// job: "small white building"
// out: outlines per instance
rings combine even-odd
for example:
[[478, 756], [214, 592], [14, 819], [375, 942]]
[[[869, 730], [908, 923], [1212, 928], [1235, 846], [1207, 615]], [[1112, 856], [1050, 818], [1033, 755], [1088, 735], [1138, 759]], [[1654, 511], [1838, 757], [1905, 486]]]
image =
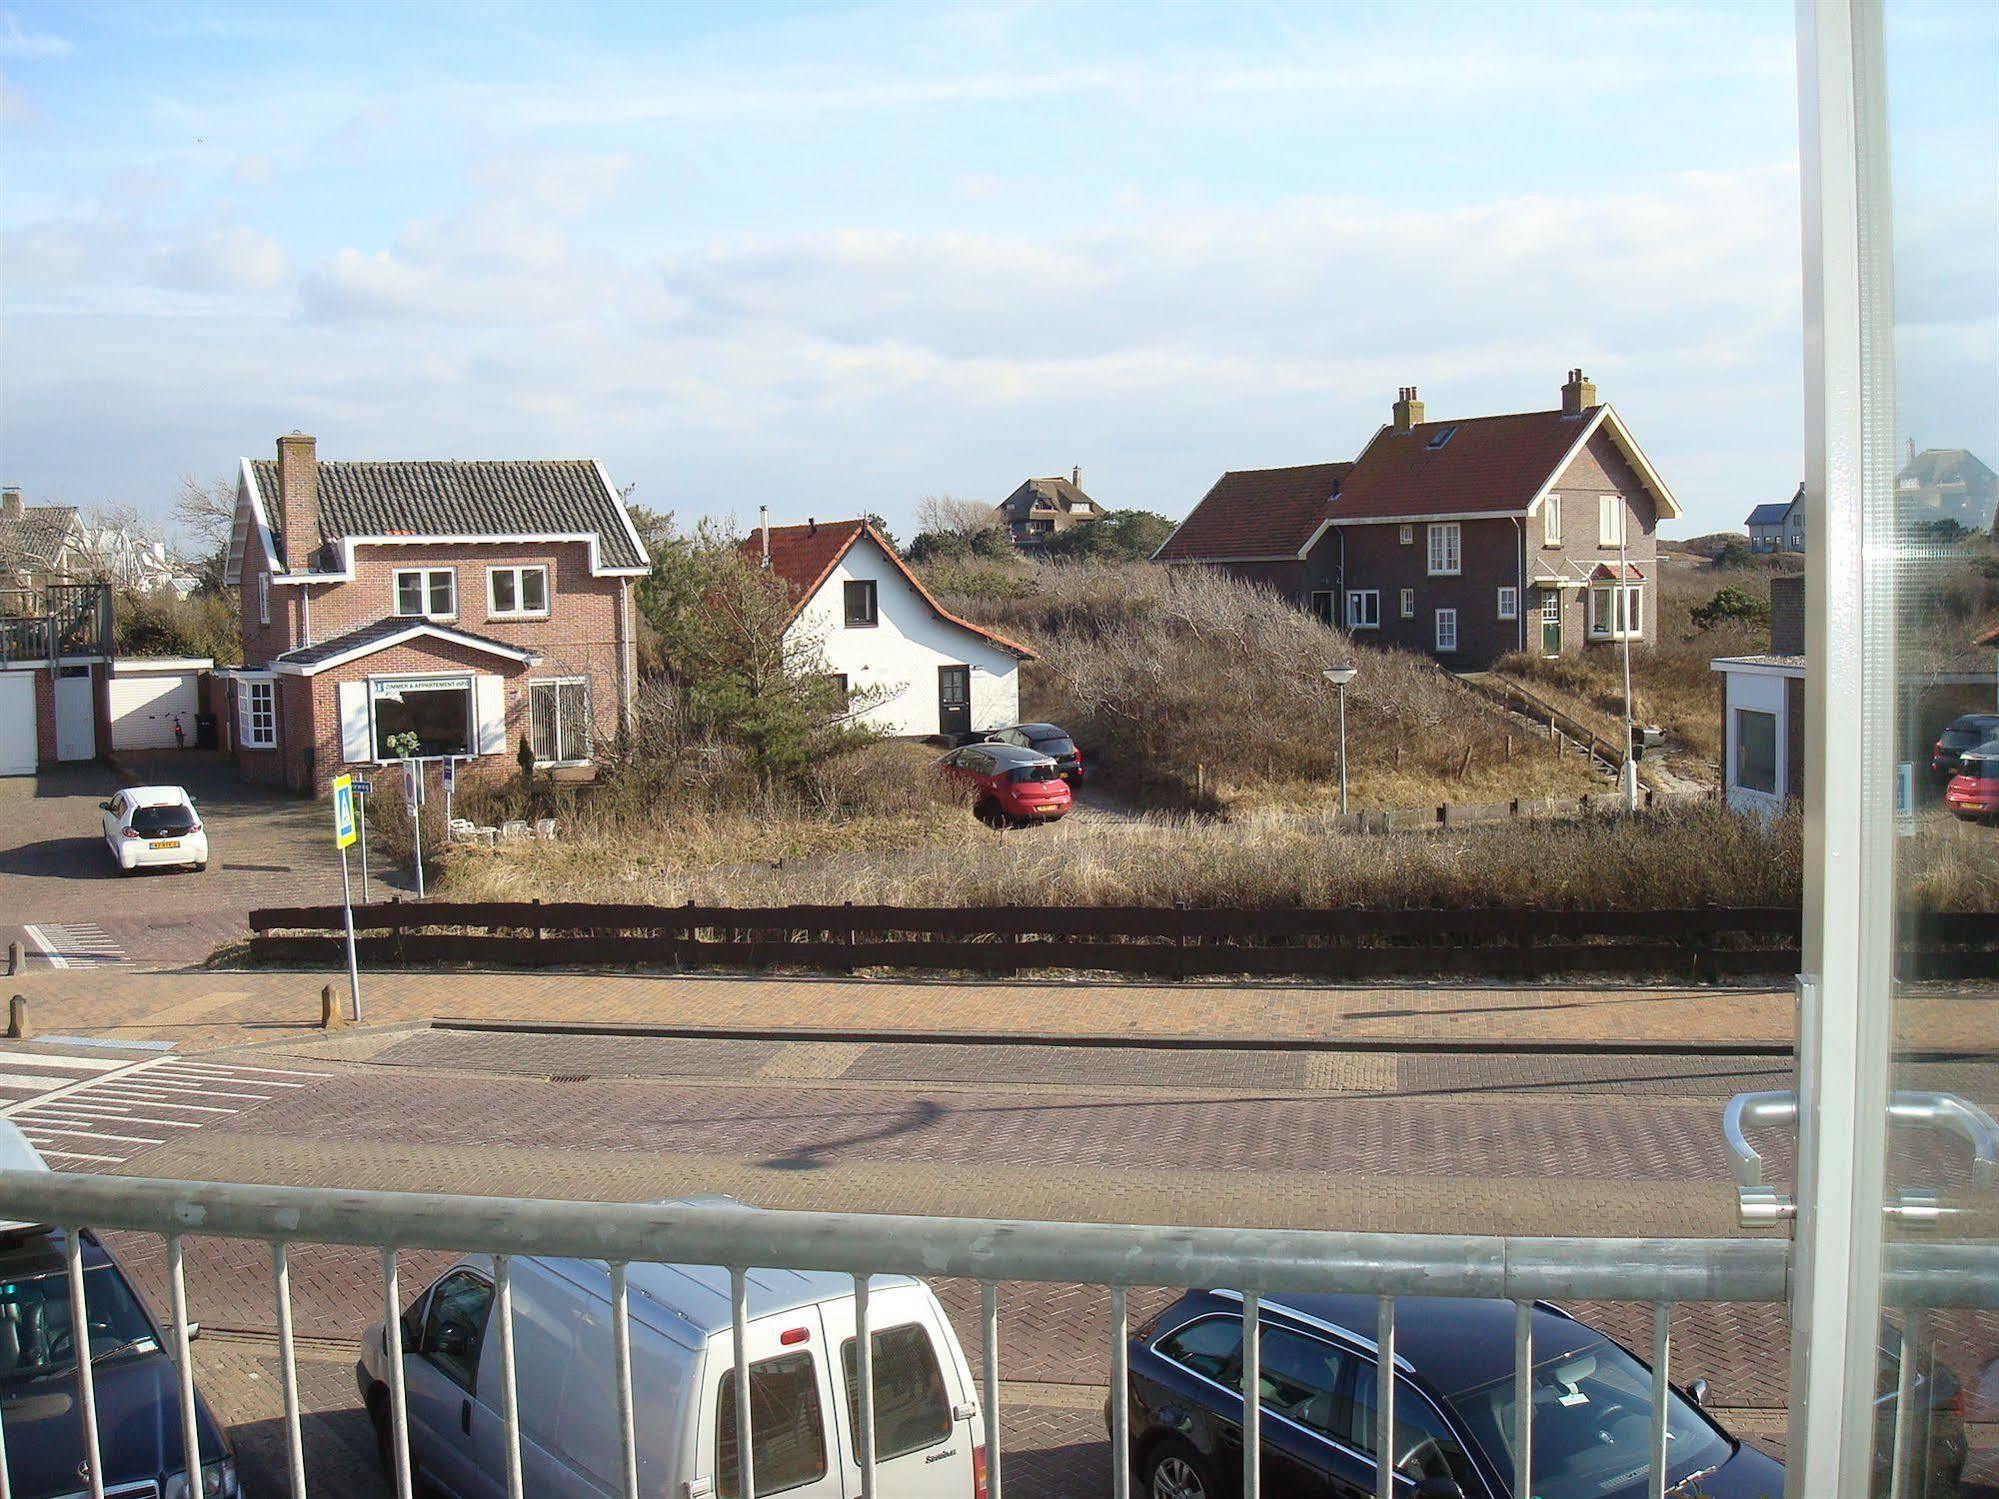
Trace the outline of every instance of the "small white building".
[[897, 737], [953, 736], [1014, 724], [1019, 718], [1019, 664], [1036, 656], [1031, 649], [952, 614], [928, 591], [875, 527], [862, 519], [760, 528], [742, 544], [747, 557], [784, 579], [796, 600], [786, 641], [815, 644], [828, 670], [861, 704], [855, 722]]

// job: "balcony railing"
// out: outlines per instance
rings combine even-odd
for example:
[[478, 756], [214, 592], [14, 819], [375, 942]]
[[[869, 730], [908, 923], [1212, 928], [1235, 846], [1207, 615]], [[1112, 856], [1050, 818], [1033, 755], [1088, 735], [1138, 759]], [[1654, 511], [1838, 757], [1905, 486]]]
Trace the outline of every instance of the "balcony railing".
[[[1111, 1299], [1111, 1463], [1116, 1499], [1130, 1494], [1126, 1296], [1130, 1287], [1225, 1287], [1242, 1294], [1244, 1389], [1259, 1388], [1261, 1298], [1287, 1293], [1348, 1292], [1378, 1297], [1378, 1366], [1395, 1369], [1397, 1296], [1501, 1298], [1515, 1303], [1513, 1493], [1528, 1494], [1533, 1434], [1531, 1306], [1538, 1300], [1599, 1299], [1653, 1304], [1650, 1494], [1665, 1494], [1671, 1311], [1679, 1303], [1784, 1301], [1791, 1249], [1784, 1239], [1611, 1239], [1454, 1236], [1074, 1224], [771, 1211], [716, 1205], [573, 1202], [189, 1182], [37, 1172], [0, 1172], [0, 1201], [9, 1217], [61, 1226], [159, 1234], [166, 1245], [184, 1453], [198, 1453], [181, 1240], [187, 1235], [267, 1242], [272, 1252], [291, 1492], [306, 1494], [287, 1255], [300, 1242], [379, 1249], [397, 1495], [411, 1496], [397, 1252], [422, 1249], [492, 1253], [508, 1494], [523, 1495], [509, 1258], [525, 1254], [605, 1261], [612, 1285], [612, 1360], [625, 1496], [640, 1491], [625, 1267], [648, 1262], [707, 1264], [731, 1270], [735, 1381], [748, 1388], [746, 1272], [759, 1268], [841, 1272], [854, 1277], [859, 1393], [856, 1434], [864, 1497], [877, 1494], [868, 1290], [871, 1275], [962, 1276], [980, 1282], [983, 1329], [982, 1414], [992, 1496], [1002, 1494], [996, 1284], [1008, 1281], [1102, 1285]], [[1999, 1307], [1999, 1258], [1979, 1244], [1893, 1244], [1887, 1260], [1887, 1301], [1919, 1319], [1924, 1307]], [[103, 1495], [90, 1359], [75, 1373], [91, 1495]], [[1250, 1400], [1243, 1415], [1243, 1492], [1261, 1496], [1262, 1409]], [[742, 1494], [754, 1494], [751, 1400], [735, 1401]], [[66, 1234], [72, 1325], [88, 1325], [79, 1236]], [[1376, 1407], [1376, 1452], [1392, 1452], [1396, 1380], [1387, 1379]], [[1914, 1440], [1906, 1397], [1897, 1407], [1896, 1469]], [[1377, 1499], [1396, 1493], [1393, 1464], [1377, 1464]], [[4, 1428], [0, 1428], [0, 1499], [5, 1495]]]
[[108, 655], [114, 638], [111, 590], [107, 583], [52, 583], [33, 587], [0, 590], [0, 665], [30, 662], [56, 662], [65, 657]]

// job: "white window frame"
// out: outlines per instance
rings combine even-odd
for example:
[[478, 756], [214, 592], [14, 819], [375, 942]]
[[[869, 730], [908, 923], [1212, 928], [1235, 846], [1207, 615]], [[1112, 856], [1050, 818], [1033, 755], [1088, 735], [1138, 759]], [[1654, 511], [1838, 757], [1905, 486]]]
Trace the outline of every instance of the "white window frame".
[[1399, 542], [1403, 545], [1412, 545], [1414, 540], [1414, 524], [1402, 524], [1399, 528]]
[[270, 578], [268, 573], [258, 573], [257, 590], [258, 613], [260, 626], [268, 627], [271, 623], [270, 600]]
[[[527, 683], [528, 729], [530, 746], [535, 750], [537, 764], [557, 766], [589, 764], [594, 751], [594, 730], [591, 680], [587, 676], [573, 675], [569, 676], [530, 678]], [[581, 756], [565, 753], [577, 747], [558, 743], [557, 749], [565, 752], [555, 759], [543, 759], [540, 755], [540, 737], [535, 705], [538, 688], [548, 687], [557, 689], [557, 704], [559, 713], [561, 688], [581, 686], [584, 693], [583, 733], [585, 740]]]
[[1606, 548], [1616, 548], [1625, 544], [1627, 536], [1627, 511], [1624, 497], [1620, 494], [1599, 495], [1599, 546]]
[[1380, 594], [1378, 589], [1348, 589], [1346, 593], [1346, 608], [1347, 628], [1350, 632], [1364, 630], [1379, 630], [1381, 626], [1380, 613]]
[[1457, 576], [1462, 574], [1462, 545], [1461, 522], [1440, 522], [1427, 525], [1427, 572], [1429, 576]]
[[370, 751], [378, 762], [387, 763], [395, 757], [383, 754], [377, 705], [381, 698], [396, 690], [399, 684], [408, 683], [412, 691], [443, 691], [462, 690], [466, 700], [466, 748], [447, 752], [458, 758], [475, 758], [480, 752], [479, 691], [477, 673], [464, 671], [398, 673], [367, 677]]
[[1453, 607], [1436, 609], [1434, 618], [1433, 635], [1434, 649], [1439, 653], [1455, 653], [1458, 648], [1457, 610]]
[[[549, 568], [544, 564], [490, 566], [486, 568], [487, 609], [489, 619], [546, 619], [550, 612]], [[525, 608], [525, 577], [531, 574], [540, 574], [542, 603], [539, 608]], [[497, 581], [503, 574], [512, 577], [516, 608], [500, 609], [497, 598]]]
[[[242, 735], [242, 747], [248, 749], [275, 749], [277, 745], [277, 713], [276, 682], [274, 677], [249, 677], [241, 679], [244, 698], [239, 728]], [[266, 702], [260, 711], [258, 700], [261, 693]]]
[[[396, 618], [421, 618], [433, 620], [455, 620], [458, 616], [458, 596], [456, 580], [456, 567], [433, 567], [399, 568], [392, 572], [392, 608]], [[441, 612], [431, 608], [432, 582], [439, 574], [449, 578], [450, 608], [448, 612]], [[415, 613], [402, 608], [402, 583], [405, 577], [417, 577], [423, 608]]]
[[[1644, 613], [1643, 583], [1626, 583], [1592, 585], [1588, 625], [1590, 639], [1617, 641], [1642, 638]], [[1602, 616], [1602, 601], [1608, 597], [1614, 600], [1610, 606], [1610, 618], [1606, 621]]]
[[1399, 616], [1404, 619], [1413, 619], [1416, 611], [1416, 590], [1412, 587], [1404, 587], [1399, 590]]
[[1558, 493], [1550, 493], [1544, 498], [1542, 512], [1542, 546], [1549, 548], [1559, 548], [1562, 543], [1562, 496]]
[[1502, 620], [1517, 620], [1519, 616], [1519, 594], [1516, 586], [1506, 585], [1497, 588], [1497, 602], [1498, 618]]

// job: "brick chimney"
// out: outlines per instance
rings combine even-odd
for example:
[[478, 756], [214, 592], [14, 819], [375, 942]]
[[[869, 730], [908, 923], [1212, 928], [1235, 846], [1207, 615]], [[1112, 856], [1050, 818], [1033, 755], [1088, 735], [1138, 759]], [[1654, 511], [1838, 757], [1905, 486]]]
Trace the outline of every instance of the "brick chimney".
[[1598, 404], [1596, 386], [1587, 380], [1581, 368], [1569, 370], [1567, 381], [1562, 388], [1562, 411], [1565, 416], [1574, 417], [1582, 415], [1586, 410]]
[[1424, 405], [1418, 397], [1417, 388], [1412, 386], [1400, 388], [1393, 409], [1393, 423], [1395, 431], [1406, 432], [1424, 421]]
[[319, 523], [319, 480], [316, 458], [316, 439], [296, 431], [277, 439], [279, 508], [283, 559], [288, 573], [312, 571], [321, 542]]
[[1072, 467], [1072, 486], [1080, 490], [1081, 486], [1081, 482], [1080, 478], [1081, 474], [1080, 465]]
[[22, 489], [15, 486], [8, 486], [0, 490], [0, 519], [11, 520], [23, 519], [25, 507]]
[[1803, 656], [1805, 652], [1805, 576], [1801, 574], [1779, 574], [1771, 578], [1772, 610], [1771, 635], [1771, 654], [1781, 656]]

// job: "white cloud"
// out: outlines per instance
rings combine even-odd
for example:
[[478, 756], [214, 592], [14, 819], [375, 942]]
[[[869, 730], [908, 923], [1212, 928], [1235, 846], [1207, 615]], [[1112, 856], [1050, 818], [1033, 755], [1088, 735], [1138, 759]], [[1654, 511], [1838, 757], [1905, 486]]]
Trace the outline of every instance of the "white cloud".
[[28, 97], [6, 79], [4, 75], [0, 75], [0, 125], [27, 125], [39, 123], [42, 118], [40, 112]]
[[11, 14], [0, 15], [0, 56], [37, 59], [45, 59], [66, 57], [74, 53], [74, 45], [67, 39], [50, 33], [34, 34], [23, 30], [17, 17]]
[[208, 293], [252, 292], [266, 290], [283, 282], [289, 273], [288, 257], [274, 239], [243, 226], [226, 226], [208, 230], [178, 242], [157, 247], [150, 260], [153, 277], [159, 285], [174, 290]]

